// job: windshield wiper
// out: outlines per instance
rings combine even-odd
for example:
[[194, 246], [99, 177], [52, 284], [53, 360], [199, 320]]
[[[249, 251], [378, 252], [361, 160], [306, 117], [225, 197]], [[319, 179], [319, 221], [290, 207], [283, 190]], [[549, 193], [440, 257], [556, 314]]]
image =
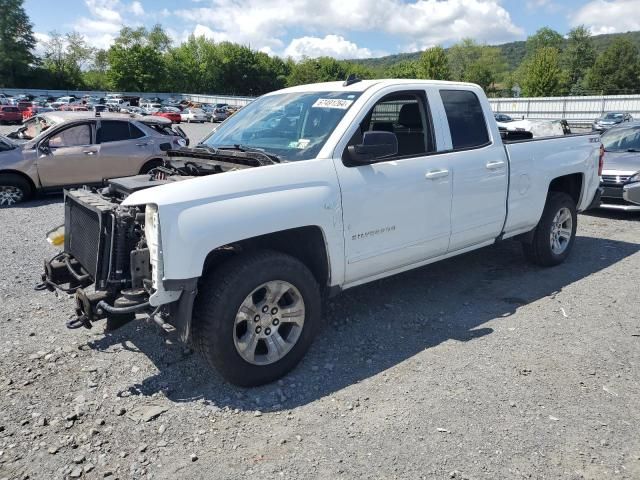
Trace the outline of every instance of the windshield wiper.
[[640, 152], [640, 150], [632, 148], [630, 148], [625, 151], [632, 153], [636, 152]]
[[233, 145], [224, 145], [216, 147], [219, 150], [234, 150], [242, 152], [251, 153], [255, 153], [260, 155], [268, 159], [272, 163], [281, 163], [281, 158], [277, 155], [272, 153], [268, 153], [261, 149], [255, 148], [240, 144], [235, 144]]
[[217, 153], [217, 149], [203, 143], [199, 143], [194, 147], [204, 149], [210, 152], [211, 153]]

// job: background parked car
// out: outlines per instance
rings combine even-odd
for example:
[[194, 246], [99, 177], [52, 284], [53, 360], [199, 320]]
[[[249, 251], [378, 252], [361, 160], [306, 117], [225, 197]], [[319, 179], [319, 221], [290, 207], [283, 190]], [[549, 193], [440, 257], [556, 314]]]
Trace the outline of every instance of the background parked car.
[[504, 123], [513, 121], [513, 118], [508, 115], [501, 113], [495, 113], [494, 115], [496, 122]]
[[145, 173], [162, 164], [168, 150], [188, 145], [184, 132], [172, 130], [170, 121], [159, 117], [131, 117], [127, 115], [105, 113], [98, 118], [91, 114], [72, 112], [52, 112], [39, 115], [33, 119], [33, 125], [28, 125], [22, 133], [22, 138], [28, 140], [24, 143], [11, 142], [12, 148], [0, 152], [0, 206], [8, 206], [28, 198], [38, 191], [58, 190], [63, 187], [96, 184], [102, 184], [103, 179], [128, 176]]
[[0, 124], [11, 123], [15, 123], [17, 124], [22, 123], [22, 113], [17, 106], [7, 105], [0, 105]]
[[230, 112], [229, 108], [225, 106], [226, 107], [215, 108], [212, 112], [211, 117], [211, 121], [214, 122], [221, 122], [225, 120], [230, 116]]
[[153, 116], [157, 116], [166, 118], [170, 120], [174, 123], [181, 123], [181, 117], [180, 110], [175, 107], [163, 107], [151, 115]]
[[22, 111], [22, 120], [23, 122], [36, 115], [39, 113], [43, 113], [47, 112], [54, 111], [54, 109], [50, 107], [34, 105]]
[[208, 120], [207, 116], [204, 110], [199, 108], [187, 108], [180, 113], [181, 121], [189, 123], [194, 122], [198, 122], [203, 123]]
[[595, 120], [592, 125], [592, 131], [603, 132], [611, 128], [624, 122], [628, 122], [633, 120], [633, 117], [629, 113], [623, 112], [607, 112], [600, 117]]
[[601, 208], [629, 211], [640, 211], [640, 122], [631, 122], [608, 130], [601, 138], [604, 149], [604, 162], [601, 185], [603, 188]]

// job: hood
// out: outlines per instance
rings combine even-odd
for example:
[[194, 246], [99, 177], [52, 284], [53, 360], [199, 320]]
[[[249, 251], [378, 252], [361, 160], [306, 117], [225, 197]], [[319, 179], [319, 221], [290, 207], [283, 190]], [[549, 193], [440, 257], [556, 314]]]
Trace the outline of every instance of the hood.
[[640, 152], [605, 152], [604, 163], [604, 170], [614, 170], [630, 172], [635, 172], [640, 171]]
[[9, 138], [3, 135], [0, 135], [0, 142], [1, 142], [13, 147], [18, 147], [18, 144], [23, 142], [16, 141]]
[[198, 177], [187, 180], [140, 190], [128, 196], [121, 205], [125, 206], [147, 204], [152, 203], [161, 207], [178, 207], [182, 204], [191, 204], [206, 203], [242, 197], [252, 197], [258, 201], [263, 201], [264, 195], [276, 191], [287, 191], [327, 184], [326, 179], [335, 177], [335, 170], [331, 161], [326, 159], [315, 159], [296, 162], [291, 162], [227, 171], [228, 172]]

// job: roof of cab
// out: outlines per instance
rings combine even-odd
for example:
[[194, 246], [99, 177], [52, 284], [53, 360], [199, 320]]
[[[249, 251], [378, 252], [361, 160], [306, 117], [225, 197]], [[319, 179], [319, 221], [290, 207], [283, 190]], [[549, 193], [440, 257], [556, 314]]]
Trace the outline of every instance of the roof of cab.
[[361, 80], [344, 87], [344, 81], [329, 82], [300, 85], [269, 93], [268, 95], [283, 93], [303, 92], [324, 91], [364, 92], [370, 88], [375, 86], [379, 89], [390, 86], [406, 84], [443, 85], [451, 85], [473, 87], [480, 88], [476, 85], [471, 83], [455, 82], [440, 80], [399, 79], [380, 79], [376, 80]]

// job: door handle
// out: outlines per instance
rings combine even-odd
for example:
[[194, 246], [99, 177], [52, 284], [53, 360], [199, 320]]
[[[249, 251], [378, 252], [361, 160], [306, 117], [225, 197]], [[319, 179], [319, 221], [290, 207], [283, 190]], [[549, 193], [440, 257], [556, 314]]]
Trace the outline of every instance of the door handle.
[[147, 146], [149, 144], [147, 143], [137, 143], [136, 146], [141, 147]]
[[505, 163], [504, 161], [491, 161], [486, 164], [486, 168], [490, 170], [493, 170], [498, 169], [503, 167]]
[[438, 170], [432, 170], [425, 174], [425, 178], [430, 180], [434, 180], [440, 178], [447, 177], [449, 174], [449, 170], [445, 169], [440, 169]]
[[82, 152], [86, 155], [95, 155], [97, 152], [94, 150], [85, 150]]

